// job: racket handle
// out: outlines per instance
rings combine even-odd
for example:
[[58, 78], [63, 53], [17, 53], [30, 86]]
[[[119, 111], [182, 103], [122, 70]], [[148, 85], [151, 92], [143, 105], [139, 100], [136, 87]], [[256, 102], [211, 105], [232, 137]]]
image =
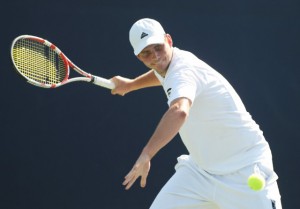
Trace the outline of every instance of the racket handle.
[[115, 88], [115, 84], [110, 80], [103, 78], [95, 76], [93, 76], [92, 81], [95, 84], [106, 88], [111, 89]]

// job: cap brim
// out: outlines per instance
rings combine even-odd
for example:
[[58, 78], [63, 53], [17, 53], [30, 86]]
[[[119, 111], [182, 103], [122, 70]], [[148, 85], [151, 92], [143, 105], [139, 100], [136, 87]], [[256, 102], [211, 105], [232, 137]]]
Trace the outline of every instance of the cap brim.
[[140, 42], [139, 46], [134, 50], [134, 54], [137, 55], [146, 47], [152, 44], [163, 44], [165, 41], [165, 36], [163, 35], [155, 35], [157, 36], [153, 36], [146, 38]]

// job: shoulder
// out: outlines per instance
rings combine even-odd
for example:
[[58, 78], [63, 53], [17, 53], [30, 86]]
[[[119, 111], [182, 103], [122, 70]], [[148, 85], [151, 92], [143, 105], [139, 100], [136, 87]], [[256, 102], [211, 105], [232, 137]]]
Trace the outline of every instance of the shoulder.
[[194, 59], [196, 60], [200, 58], [197, 57], [191, 52], [184, 50], [182, 50], [176, 47], [174, 47], [173, 52], [173, 60], [176, 61], [182, 61], [187, 60]]
[[185, 68], [194, 69], [205, 68], [209, 67], [208, 65], [194, 54], [191, 52], [179, 49], [179, 48], [174, 47], [172, 60], [171, 61], [169, 68], [172, 71], [173, 68], [177, 70], [183, 69]]
[[178, 48], [174, 47], [172, 60], [166, 75], [166, 79], [171, 78], [172, 81], [175, 77], [183, 78], [188, 80], [192, 79], [196, 77], [203, 77], [209, 67], [206, 63], [201, 60], [192, 53], [188, 51], [178, 49]]

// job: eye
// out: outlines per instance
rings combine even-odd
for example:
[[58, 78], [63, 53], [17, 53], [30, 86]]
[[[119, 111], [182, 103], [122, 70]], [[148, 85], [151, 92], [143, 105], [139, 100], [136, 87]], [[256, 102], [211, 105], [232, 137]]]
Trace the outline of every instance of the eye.
[[163, 45], [156, 45], [155, 48], [156, 51], [161, 51], [163, 49]]
[[151, 51], [142, 51], [140, 54], [141, 57], [145, 58], [149, 57], [151, 53], [149, 52]]

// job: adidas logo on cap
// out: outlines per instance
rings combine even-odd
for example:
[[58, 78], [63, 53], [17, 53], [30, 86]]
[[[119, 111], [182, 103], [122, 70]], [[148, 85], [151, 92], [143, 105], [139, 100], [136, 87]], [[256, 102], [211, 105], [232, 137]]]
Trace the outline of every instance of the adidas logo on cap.
[[148, 34], [143, 32], [141, 35], [141, 39], [142, 39], [147, 36], [148, 36]]

